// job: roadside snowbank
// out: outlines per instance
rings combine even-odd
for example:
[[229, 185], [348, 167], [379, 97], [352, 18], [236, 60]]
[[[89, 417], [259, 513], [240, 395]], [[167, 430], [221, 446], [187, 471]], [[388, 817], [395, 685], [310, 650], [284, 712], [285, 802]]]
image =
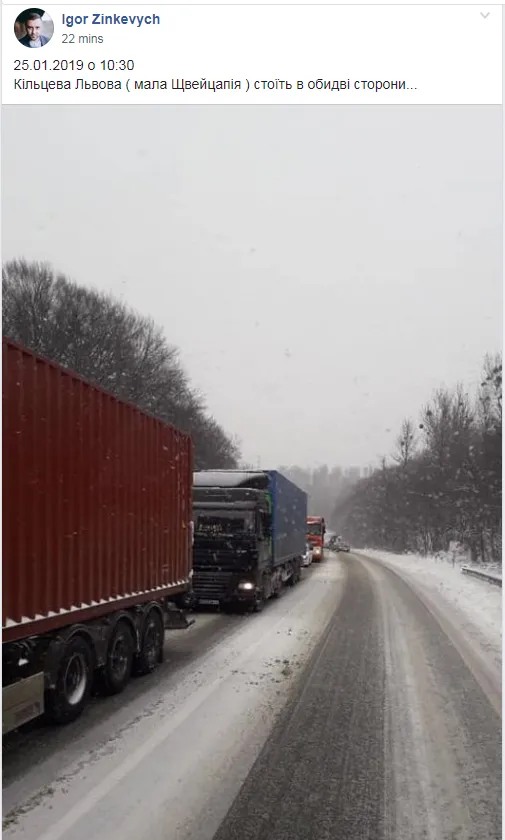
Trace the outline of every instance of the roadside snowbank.
[[[434, 557], [425, 557], [411, 554], [399, 555], [365, 548], [362, 553], [410, 576], [420, 585], [433, 592], [459, 612], [464, 618], [469, 632], [475, 631], [483, 636], [496, 656], [501, 660], [502, 634], [502, 596], [501, 589], [486, 582], [461, 574], [461, 567], [466, 564], [458, 558], [453, 565], [451, 553]], [[501, 576], [501, 571], [488, 565], [477, 567], [484, 571]]]
[[497, 563], [474, 563], [470, 561], [467, 553], [463, 551], [449, 551], [445, 552], [439, 552], [432, 557], [428, 557], [427, 560], [433, 560], [450, 564], [452, 568], [458, 566], [460, 568], [464, 566], [468, 568], [478, 570], [502, 579], [502, 566]]

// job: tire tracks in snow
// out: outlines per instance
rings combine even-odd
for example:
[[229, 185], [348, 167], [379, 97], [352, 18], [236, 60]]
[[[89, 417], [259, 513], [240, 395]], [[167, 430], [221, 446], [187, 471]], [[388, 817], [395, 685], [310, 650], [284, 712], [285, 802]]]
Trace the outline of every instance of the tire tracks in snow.
[[342, 561], [349, 572], [344, 593], [325, 635], [307, 667], [295, 697], [286, 708], [213, 840], [336, 840], [499, 840], [501, 836], [501, 720], [488, 693], [485, 673], [467, 653], [465, 641], [447, 621], [441, 623], [415, 589], [393, 571], [375, 562], [351, 555]]

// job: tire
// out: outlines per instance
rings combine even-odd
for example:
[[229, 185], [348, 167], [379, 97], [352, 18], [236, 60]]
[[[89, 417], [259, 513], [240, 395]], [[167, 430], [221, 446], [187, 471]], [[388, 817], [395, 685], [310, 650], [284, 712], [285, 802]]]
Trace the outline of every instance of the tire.
[[254, 600], [251, 606], [251, 612], [258, 613], [262, 611], [265, 605], [264, 588], [262, 588], [260, 592], [257, 592]]
[[81, 714], [89, 700], [93, 681], [93, 655], [89, 644], [81, 636], [75, 636], [68, 641], [59, 665], [55, 688], [47, 692], [45, 714], [49, 722], [59, 725], [67, 724], [77, 719]]
[[287, 582], [287, 585], [291, 587], [295, 586], [299, 581], [301, 577], [301, 573], [300, 568], [295, 565], [293, 565], [292, 573], [290, 577]]
[[284, 585], [282, 581], [278, 584], [280, 585], [272, 584], [271, 595], [272, 599], [279, 599], [283, 590], [284, 586]]
[[156, 609], [154, 609], [149, 612], [144, 624], [141, 647], [135, 666], [135, 672], [139, 675], [145, 675], [151, 673], [163, 659], [164, 635], [164, 627], [162, 618]]
[[103, 674], [103, 686], [106, 694], [112, 695], [121, 693], [126, 686], [131, 676], [134, 657], [134, 644], [131, 630], [126, 621], [119, 621], [114, 628], [109, 643], [106, 662]]

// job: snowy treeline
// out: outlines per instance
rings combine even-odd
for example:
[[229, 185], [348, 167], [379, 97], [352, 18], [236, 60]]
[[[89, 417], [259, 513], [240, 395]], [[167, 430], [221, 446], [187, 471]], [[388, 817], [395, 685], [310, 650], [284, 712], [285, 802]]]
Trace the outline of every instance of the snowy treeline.
[[410, 420], [404, 421], [392, 460], [383, 459], [380, 469], [369, 478], [361, 480], [336, 506], [333, 516], [334, 526], [356, 546], [369, 546], [397, 552], [413, 551], [428, 554], [447, 549], [453, 540], [467, 547], [474, 561], [501, 561], [502, 355], [486, 357], [478, 394], [473, 398], [459, 386], [453, 390], [438, 390], [424, 409], [418, 426]]
[[45, 264], [15, 260], [4, 264], [2, 279], [3, 305], [3, 335], [74, 371], [95, 384], [192, 434], [195, 447], [195, 468], [235, 468], [239, 454], [237, 445], [208, 413], [202, 396], [193, 389], [179, 360], [177, 349], [168, 343], [161, 328], [152, 319], [139, 314], [114, 297], [75, 283]]

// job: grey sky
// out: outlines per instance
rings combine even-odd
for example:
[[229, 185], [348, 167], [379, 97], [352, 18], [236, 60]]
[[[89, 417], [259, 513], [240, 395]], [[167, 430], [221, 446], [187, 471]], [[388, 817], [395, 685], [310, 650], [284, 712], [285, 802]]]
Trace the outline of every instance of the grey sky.
[[121, 295], [132, 306], [155, 317], [176, 345], [193, 382], [206, 394], [209, 408], [229, 432], [240, 435], [244, 456], [266, 467], [282, 463], [363, 465], [390, 451], [404, 415], [416, 415], [437, 385], [476, 384], [484, 354], [502, 349], [502, 140], [500, 107], [296, 107], [292, 106], [40, 107], [3, 108], [3, 256], [46, 260], [78, 281]]

